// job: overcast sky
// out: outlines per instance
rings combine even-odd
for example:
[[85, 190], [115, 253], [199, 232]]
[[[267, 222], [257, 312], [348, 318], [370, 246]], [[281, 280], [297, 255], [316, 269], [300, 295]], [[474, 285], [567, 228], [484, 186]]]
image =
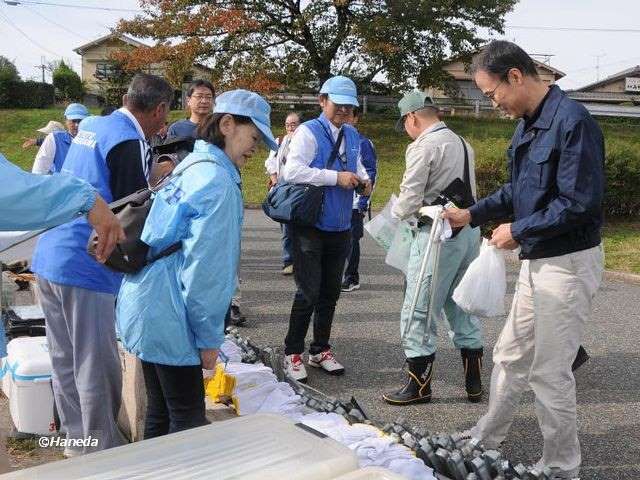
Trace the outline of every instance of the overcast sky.
[[[506, 18], [508, 27], [504, 35], [493, 37], [514, 40], [530, 53], [551, 55], [550, 60], [551, 65], [567, 74], [559, 83], [565, 89], [577, 88], [597, 80], [596, 63], [600, 64], [600, 79], [640, 63], [640, 28], [637, 21], [640, 16], [640, 2], [632, 0], [522, 0]], [[44, 59], [48, 62], [61, 57], [70, 62], [76, 70], [80, 72], [80, 57], [73, 52], [74, 48], [106, 34], [119, 18], [134, 16], [131, 12], [109, 11], [31, 4], [12, 6], [6, 4], [6, 0], [0, 0], [0, 54], [14, 60], [23, 78], [41, 78], [41, 71], [35, 67]], [[37, 0], [41, 2], [123, 9], [138, 9], [137, 0]], [[636, 32], [578, 31], [572, 30], [562, 31], [545, 29], [540, 27], [557, 27], [571, 29], [630, 29]], [[534, 30], [516, 27], [530, 27]]]

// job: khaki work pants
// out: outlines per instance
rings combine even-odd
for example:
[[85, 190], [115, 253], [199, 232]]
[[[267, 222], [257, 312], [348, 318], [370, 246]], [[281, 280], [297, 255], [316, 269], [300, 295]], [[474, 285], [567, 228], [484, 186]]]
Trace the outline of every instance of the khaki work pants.
[[601, 246], [556, 257], [523, 261], [510, 313], [493, 352], [493, 367], [488, 411], [471, 431], [472, 436], [482, 441], [487, 448], [496, 448], [504, 440], [512, 422], [523, 392], [530, 386], [535, 395], [535, 409], [544, 440], [542, 463], [552, 469], [574, 474], [578, 473], [581, 457], [576, 420], [576, 388], [571, 366], [582, 340], [585, 326], [591, 317], [593, 299], [602, 279], [604, 254]]

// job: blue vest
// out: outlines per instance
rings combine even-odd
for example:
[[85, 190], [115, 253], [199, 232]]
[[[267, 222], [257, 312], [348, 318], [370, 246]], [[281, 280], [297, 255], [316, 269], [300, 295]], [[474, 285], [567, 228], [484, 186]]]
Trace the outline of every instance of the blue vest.
[[50, 171], [52, 173], [60, 172], [61, 170], [71, 144], [73, 140], [73, 138], [69, 132], [65, 131], [57, 131], [53, 133], [53, 137], [55, 142], [56, 148], [53, 164]]
[[[32, 270], [40, 276], [54, 283], [82, 288], [103, 293], [116, 294], [119, 288], [122, 275], [109, 270], [87, 254], [86, 247], [92, 228], [84, 216], [73, 221], [58, 227], [42, 235], [39, 240], [32, 259]], [[63, 171], [85, 180], [93, 186], [107, 203], [113, 201], [110, 189], [110, 174], [106, 161], [107, 155], [112, 148], [125, 141], [142, 139], [133, 122], [123, 113], [117, 111], [108, 116], [96, 118], [86, 129], [80, 130], [73, 140], [65, 161]]]
[[[309, 167], [323, 169], [327, 168], [338, 171], [348, 171], [356, 173], [357, 169], [357, 160], [360, 147], [360, 138], [358, 132], [353, 126], [346, 124], [341, 127], [344, 131], [343, 144], [345, 148], [345, 158], [340, 159], [339, 154], [331, 165], [326, 165], [334, 146], [334, 142], [329, 121], [322, 113], [318, 118], [303, 123], [313, 134], [317, 143], [317, 153]], [[338, 232], [349, 230], [351, 226], [352, 208], [354, 193], [352, 189], [344, 189], [336, 185], [324, 187], [323, 208], [315, 228], [325, 231]]]

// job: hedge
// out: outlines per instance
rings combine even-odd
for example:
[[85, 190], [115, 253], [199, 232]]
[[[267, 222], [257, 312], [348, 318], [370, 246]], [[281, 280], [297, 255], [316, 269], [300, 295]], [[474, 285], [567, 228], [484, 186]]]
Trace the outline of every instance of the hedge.
[[0, 82], [0, 108], [46, 108], [52, 106], [54, 102], [54, 89], [53, 85], [34, 81], [17, 81], [14, 80], [10, 81]]

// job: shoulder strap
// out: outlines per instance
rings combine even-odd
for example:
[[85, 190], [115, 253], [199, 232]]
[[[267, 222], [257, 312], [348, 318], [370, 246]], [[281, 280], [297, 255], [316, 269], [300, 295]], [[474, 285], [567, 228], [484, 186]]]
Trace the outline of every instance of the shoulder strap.
[[325, 168], [329, 168], [332, 165], [336, 158], [339, 152], [340, 147], [342, 143], [344, 134], [344, 129], [340, 128], [337, 139], [333, 146], [331, 153], [327, 162]]
[[460, 140], [461, 140], [464, 152], [464, 164], [463, 181], [467, 189], [468, 194], [470, 199], [473, 199], [475, 202], [475, 198], [473, 196], [473, 189], [471, 188], [469, 168], [469, 163], [468, 152], [465, 140], [462, 136], [459, 136]]
[[150, 188], [148, 189], [155, 193], [164, 186], [165, 186], [165, 182], [173, 178], [175, 178], [181, 175], [188, 169], [192, 166], [199, 163], [217, 163], [213, 161], [208, 159], [200, 159], [202, 160], [197, 160], [193, 162], [177, 172], [173, 171], [167, 174], [159, 180], [154, 188]]

